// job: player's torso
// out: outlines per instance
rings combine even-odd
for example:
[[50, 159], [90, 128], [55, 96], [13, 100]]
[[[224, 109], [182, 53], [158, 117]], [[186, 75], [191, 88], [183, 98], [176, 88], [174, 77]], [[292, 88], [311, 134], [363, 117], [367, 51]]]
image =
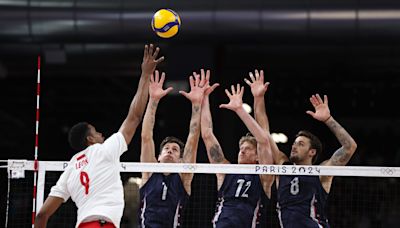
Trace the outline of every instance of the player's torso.
[[259, 222], [261, 214], [263, 207], [261, 199], [265, 196], [259, 176], [260, 175], [242, 174], [226, 174], [224, 180], [224, 181], [218, 193], [218, 199], [215, 216], [213, 221], [217, 227], [256, 227]]
[[327, 220], [325, 213], [325, 209], [328, 195], [323, 188], [320, 181], [319, 176], [297, 176], [291, 175], [285, 176], [279, 176], [279, 185], [277, 193], [278, 201], [278, 212], [285, 227], [328, 227]]
[[68, 189], [71, 195], [72, 200], [77, 204], [78, 208], [82, 206], [91, 207], [96, 206], [97, 203], [101, 204], [106, 198], [120, 204], [123, 199], [123, 191], [122, 184], [119, 173], [119, 164], [108, 160], [101, 153], [96, 146], [92, 146], [72, 158], [69, 164], [72, 169], [71, 173], [68, 179]]
[[153, 173], [144, 186], [140, 189], [141, 209], [139, 212], [139, 218], [140, 224], [149, 227], [179, 227], [181, 222], [180, 219], [180, 215], [188, 197], [179, 174], [174, 174], [166, 175], [159, 173]]

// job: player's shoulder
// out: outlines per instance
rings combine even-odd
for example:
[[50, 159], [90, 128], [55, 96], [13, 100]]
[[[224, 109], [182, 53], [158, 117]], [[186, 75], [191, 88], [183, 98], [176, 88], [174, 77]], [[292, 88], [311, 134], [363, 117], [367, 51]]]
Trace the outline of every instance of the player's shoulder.
[[111, 133], [111, 137], [110, 135], [106, 140], [113, 138], [116, 138], [120, 140], [125, 138], [124, 137], [122, 133], [123, 132], [118, 132], [120, 131], [116, 132], [112, 134]]
[[125, 138], [121, 132], [118, 132], [114, 133], [106, 139], [102, 145], [125, 145], [127, 146]]
[[101, 151], [101, 144], [98, 144], [98, 143], [89, 146], [83, 150], [77, 153], [71, 158], [70, 162], [74, 163], [78, 161], [82, 161], [89, 158], [96, 158], [102, 155], [100, 154], [103, 154], [98, 152]]

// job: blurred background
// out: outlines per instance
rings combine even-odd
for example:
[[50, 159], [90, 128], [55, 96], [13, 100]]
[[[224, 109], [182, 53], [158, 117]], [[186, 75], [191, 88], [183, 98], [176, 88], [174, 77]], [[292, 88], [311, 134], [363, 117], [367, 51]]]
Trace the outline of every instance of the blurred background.
[[[245, 86], [244, 101], [252, 106], [253, 102], [250, 90], [243, 80], [253, 69], [264, 69], [266, 80], [271, 83], [266, 96], [266, 104], [272, 132], [285, 133], [289, 141], [278, 145], [283, 151], [288, 152], [297, 132], [302, 129], [310, 130], [322, 139], [325, 151], [320, 160], [328, 158], [340, 145], [325, 125], [311, 118], [304, 111], [313, 109], [308, 98], [315, 93], [328, 95], [331, 113], [348, 131], [358, 143], [357, 151], [349, 165], [382, 166], [400, 166], [400, 144], [396, 143], [400, 136], [400, 112], [398, 107], [400, 86], [400, 2], [395, 0], [204, 0], [200, 1], [170, 0], [115, 0], [0, 0], [0, 159], [34, 159], [37, 56], [42, 56], [39, 141], [39, 160], [69, 160], [73, 153], [67, 142], [67, 131], [78, 121], [88, 121], [107, 136], [117, 131], [125, 116], [138, 84], [144, 44], [152, 43], [160, 47], [165, 60], [158, 68], [167, 74], [166, 84], [174, 86], [175, 92], [162, 100], [157, 113], [154, 137], [157, 146], [165, 136], [173, 135], [185, 140], [188, 133], [191, 106], [189, 101], [176, 92], [180, 89], [188, 91], [188, 75], [203, 68], [210, 69], [212, 73], [211, 81], [222, 84], [210, 97], [215, 131], [228, 160], [236, 162], [239, 138], [248, 131], [233, 112], [219, 109], [218, 105], [228, 101], [223, 90], [233, 84], [240, 83]], [[171, 8], [181, 16], [182, 24], [177, 36], [169, 39], [160, 38], [151, 29], [150, 22], [154, 13], [160, 8]], [[121, 157], [122, 161], [139, 161], [140, 136], [137, 132], [128, 152]], [[201, 140], [198, 162], [208, 162]]]
[[[226, 110], [218, 110], [218, 105], [227, 101], [223, 90], [232, 84], [240, 83], [246, 87], [244, 100], [252, 107], [252, 98], [249, 88], [243, 81], [251, 70], [264, 69], [265, 77], [271, 84], [266, 96], [267, 109], [273, 131], [285, 133], [290, 139], [283, 147], [290, 146], [294, 134], [301, 129], [308, 129], [320, 135], [326, 146], [326, 154], [331, 154], [338, 145], [334, 137], [325, 126], [306, 115], [305, 111], [312, 108], [308, 99], [313, 93], [328, 94], [332, 115], [349, 131], [359, 144], [357, 164], [370, 165], [395, 165], [399, 163], [399, 146], [395, 141], [400, 135], [400, 116], [397, 108], [400, 88], [400, 1], [321, 0], [251, 1], [163, 1], [131, 1], [14, 0], [0, 2], [0, 83], [1, 159], [14, 158], [33, 159], [34, 150], [37, 55], [42, 56], [39, 143], [39, 159], [44, 160], [69, 160], [71, 155], [66, 138], [68, 129], [77, 121], [89, 121], [107, 136], [117, 131], [128, 110], [130, 102], [136, 90], [140, 72], [144, 44], [153, 43], [161, 48], [161, 53], [166, 59], [158, 68], [168, 74], [166, 83], [174, 86], [176, 92], [180, 89], [188, 90], [188, 76], [203, 67], [212, 71], [212, 81], [222, 84], [211, 97], [212, 111], [217, 135], [230, 159], [236, 159], [237, 139], [246, 132], [244, 126], [234, 114]], [[187, 137], [190, 114], [190, 103], [175, 92], [162, 100], [157, 114], [156, 135], [158, 141], [168, 135], [176, 135], [183, 139]], [[151, 29], [150, 23], [153, 13], [162, 8], [172, 8], [181, 16], [182, 24], [179, 34], [169, 39], [159, 38]], [[136, 161], [138, 157], [138, 143], [131, 143], [132, 150], [121, 158], [127, 161]]]

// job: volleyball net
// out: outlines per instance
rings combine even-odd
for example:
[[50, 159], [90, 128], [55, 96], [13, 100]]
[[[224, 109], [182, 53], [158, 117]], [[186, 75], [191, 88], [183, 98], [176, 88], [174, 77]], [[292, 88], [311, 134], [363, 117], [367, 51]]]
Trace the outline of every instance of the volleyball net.
[[[331, 227], [396, 227], [400, 222], [400, 167], [340, 166], [302, 166], [280, 165], [250, 165], [228, 164], [172, 164], [121, 162], [121, 178], [124, 186], [125, 204], [124, 214], [121, 223], [121, 228], [128, 227], [137, 227], [137, 211], [140, 206], [139, 197], [139, 187], [141, 172], [178, 173], [195, 173], [192, 183], [192, 194], [183, 213], [182, 227], [212, 227], [211, 221], [214, 215], [217, 198], [217, 192], [216, 173], [235, 174], [286, 175], [335, 176], [328, 199], [327, 213]], [[39, 211], [51, 188], [57, 181], [64, 169], [68, 166], [68, 162], [59, 161], [39, 161], [37, 172], [37, 180], [36, 199], [33, 198], [35, 189], [33, 189], [34, 175], [34, 161], [22, 160], [8, 160], [1, 171], [8, 173], [8, 184], [7, 203], [5, 227], [31, 227], [32, 215], [32, 205]], [[66, 228], [73, 227], [76, 221], [76, 205], [68, 199], [49, 220], [48, 227]], [[261, 227], [279, 227], [279, 223], [276, 210], [276, 188], [273, 184], [271, 202], [263, 209], [267, 216]]]

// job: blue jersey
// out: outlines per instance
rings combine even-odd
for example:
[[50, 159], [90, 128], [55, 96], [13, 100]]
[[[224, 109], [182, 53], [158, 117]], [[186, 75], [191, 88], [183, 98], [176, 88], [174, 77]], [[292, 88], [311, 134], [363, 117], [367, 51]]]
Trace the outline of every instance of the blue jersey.
[[267, 198], [265, 195], [260, 179], [259, 175], [249, 174], [226, 174], [222, 185], [218, 193], [218, 200], [215, 215], [213, 221], [214, 227], [219, 228], [227, 227], [232, 228], [250, 228], [257, 227], [260, 221], [262, 215], [261, 212], [263, 207], [262, 202], [263, 197]]
[[140, 190], [141, 208], [139, 212], [139, 225], [143, 228], [168, 228], [179, 227], [181, 226], [180, 215], [188, 197], [188, 195], [183, 185], [180, 175], [175, 173], [176, 174], [165, 175], [161, 173], [153, 173], [149, 179]]
[[328, 194], [324, 189], [320, 181], [319, 176], [309, 176], [281, 175], [279, 178], [279, 185], [277, 193], [278, 202], [277, 205], [278, 215], [281, 223], [281, 227], [288, 228], [330, 228], [325, 212], [325, 208], [327, 200]]

